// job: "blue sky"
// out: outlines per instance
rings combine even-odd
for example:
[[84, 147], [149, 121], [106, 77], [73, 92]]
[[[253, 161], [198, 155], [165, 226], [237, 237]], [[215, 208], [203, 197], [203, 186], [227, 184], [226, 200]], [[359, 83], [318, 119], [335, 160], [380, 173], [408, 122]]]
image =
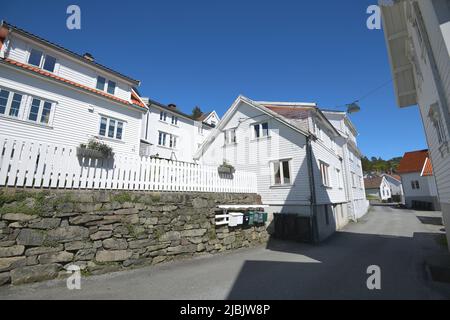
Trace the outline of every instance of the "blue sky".
[[[381, 30], [366, 29], [367, 7], [378, 2], [374, 0], [315, 1], [285, 0], [272, 1], [254, 0], [125, 1], [28, 1], [18, 0], [3, 3], [0, 18], [79, 53], [91, 52], [97, 61], [141, 81], [140, 93], [163, 103], [175, 103], [182, 110], [189, 113], [196, 104], [206, 111], [215, 109], [221, 116], [238, 95], [243, 94], [255, 100], [296, 101], [318, 102], [321, 107], [327, 108], [352, 102], [391, 78], [383, 34]], [[426, 148], [423, 127], [417, 107], [401, 109], [396, 106], [392, 83], [361, 101], [362, 112], [350, 116], [360, 132], [359, 145], [365, 155], [387, 158], [402, 155], [406, 151]], [[81, 30], [70, 31], [66, 27], [66, 7], [71, 4], [79, 4], [82, 14]]]

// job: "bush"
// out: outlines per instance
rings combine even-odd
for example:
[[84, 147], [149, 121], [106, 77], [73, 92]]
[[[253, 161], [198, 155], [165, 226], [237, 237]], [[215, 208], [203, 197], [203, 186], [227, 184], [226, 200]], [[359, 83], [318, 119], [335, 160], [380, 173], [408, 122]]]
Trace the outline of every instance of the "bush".
[[108, 145], [95, 139], [90, 139], [88, 143], [84, 144], [85, 143], [80, 144], [80, 148], [85, 149], [98, 151], [106, 158], [113, 156], [113, 152], [112, 148]]

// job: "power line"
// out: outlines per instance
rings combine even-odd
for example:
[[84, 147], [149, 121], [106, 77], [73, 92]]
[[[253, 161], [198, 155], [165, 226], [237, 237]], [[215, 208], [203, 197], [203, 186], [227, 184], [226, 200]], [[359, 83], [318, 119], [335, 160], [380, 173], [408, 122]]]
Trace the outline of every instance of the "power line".
[[339, 105], [332, 107], [329, 108], [331, 109], [335, 109], [347, 107], [349, 104], [354, 103], [360, 102], [368, 97], [372, 95], [389, 84], [392, 83], [392, 79], [389, 79], [389, 80], [380, 85], [369, 91], [365, 94], [364, 95], [348, 104]]

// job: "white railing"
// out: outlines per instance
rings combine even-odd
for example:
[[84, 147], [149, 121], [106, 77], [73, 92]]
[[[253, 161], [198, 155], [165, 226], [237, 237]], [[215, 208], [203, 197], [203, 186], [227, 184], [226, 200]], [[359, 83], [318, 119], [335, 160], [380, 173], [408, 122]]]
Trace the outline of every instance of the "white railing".
[[0, 136], [0, 186], [40, 188], [77, 189], [98, 189], [148, 191], [173, 191], [208, 192], [241, 193], [256, 193], [256, 174], [248, 172], [237, 171], [233, 174], [219, 174], [216, 167], [129, 155], [116, 155], [110, 159], [98, 159], [78, 157], [76, 153], [76, 147], [71, 147], [34, 141], [28, 141]]

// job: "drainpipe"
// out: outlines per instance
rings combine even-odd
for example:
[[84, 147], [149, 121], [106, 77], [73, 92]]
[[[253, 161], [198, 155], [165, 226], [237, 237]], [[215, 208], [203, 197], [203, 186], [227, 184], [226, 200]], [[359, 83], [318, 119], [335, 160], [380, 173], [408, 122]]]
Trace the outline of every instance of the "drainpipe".
[[311, 211], [310, 227], [312, 234], [312, 242], [317, 244], [318, 240], [318, 236], [317, 213], [317, 203], [315, 183], [314, 174], [313, 168], [314, 168], [313, 164], [312, 149], [311, 140], [311, 136], [307, 136], [306, 139], [307, 144], [306, 147], [307, 160], [309, 180], [310, 186], [311, 197], [310, 203]]

